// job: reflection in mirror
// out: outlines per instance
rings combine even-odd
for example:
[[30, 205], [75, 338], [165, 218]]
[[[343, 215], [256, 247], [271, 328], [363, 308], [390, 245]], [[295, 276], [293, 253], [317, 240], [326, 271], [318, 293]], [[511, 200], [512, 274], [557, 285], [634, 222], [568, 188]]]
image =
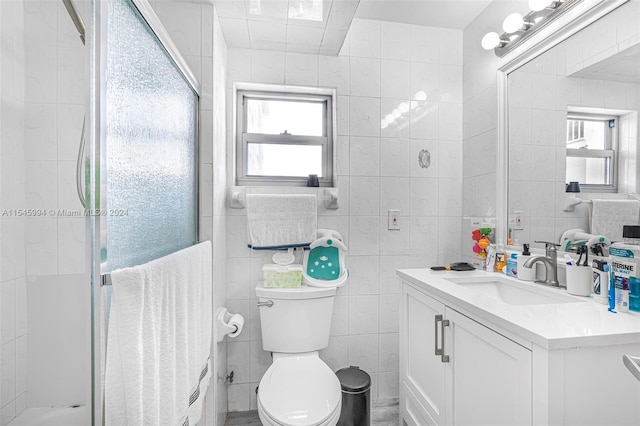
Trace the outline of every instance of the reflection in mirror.
[[[561, 241], [562, 235], [571, 230], [567, 235], [602, 234], [614, 240], [621, 238], [622, 226], [615, 224], [607, 230], [593, 226], [592, 211], [611, 210], [622, 204], [637, 213], [621, 219], [623, 224], [637, 224], [640, 204], [637, 200], [638, 186], [638, 112], [640, 108], [640, 45], [637, 40], [625, 39], [624, 27], [616, 28], [629, 8], [627, 3], [508, 75], [509, 179], [508, 208], [514, 244], [530, 243], [535, 247], [542, 247], [534, 240]], [[581, 193], [566, 193], [566, 184], [572, 181], [579, 182]], [[516, 226], [512, 218], [521, 217], [520, 224]], [[609, 200], [628, 200], [614, 205]]]

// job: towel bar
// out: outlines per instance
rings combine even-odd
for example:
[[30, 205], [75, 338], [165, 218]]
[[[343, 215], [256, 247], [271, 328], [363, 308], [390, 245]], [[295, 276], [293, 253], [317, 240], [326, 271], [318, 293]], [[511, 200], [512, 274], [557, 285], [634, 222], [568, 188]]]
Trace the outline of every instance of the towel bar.
[[101, 274], [101, 287], [104, 286], [111, 286], [112, 284], [111, 280], [111, 276], [108, 272], [107, 274]]

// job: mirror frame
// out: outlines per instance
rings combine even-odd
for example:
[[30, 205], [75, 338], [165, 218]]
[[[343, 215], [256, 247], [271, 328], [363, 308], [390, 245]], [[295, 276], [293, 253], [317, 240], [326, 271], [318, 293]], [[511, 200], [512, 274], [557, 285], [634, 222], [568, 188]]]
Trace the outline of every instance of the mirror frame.
[[508, 75], [541, 54], [557, 45], [630, 0], [582, 0], [568, 12], [560, 16], [539, 32], [533, 35], [514, 50], [505, 56], [498, 64], [496, 76], [497, 94], [497, 132], [498, 136], [496, 182], [496, 226], [495, 230], [497, 243], [507, 245], [508, 237], [508, 177], [508, 128], [509, 124], [508, 115], [509, 106], [508, 97]]

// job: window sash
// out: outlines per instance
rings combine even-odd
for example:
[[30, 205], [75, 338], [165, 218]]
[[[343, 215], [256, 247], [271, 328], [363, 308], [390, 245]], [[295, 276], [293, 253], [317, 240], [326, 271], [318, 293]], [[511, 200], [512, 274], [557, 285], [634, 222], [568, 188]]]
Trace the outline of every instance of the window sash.
[[[320, 187], [329, 187], [333, 185], [333, 120], [332, 95], [317, 95], [298, 93], [243, 91], [237, 91], [236, 154], [236, 184], [243, 185], [298, 186], [305, 186], [307, 177], [274, 176], [252, 176], [247, 174], [247, 143], [310, 145], [322, 146], [322, 164], [323, 176], [319, 178]], [[324, 136], [313, 136], [290, 134], [277, 134], [247, 133], [247, 99], [253, 99], [298, 102], [311, 102], [324, 103], [323, 122], [323, 130]]]
[[[615, 116], [603, 114], [596, 114], [569, 112], [567, 115], [567, 120], [573, 120], [597, 122], [601, 122], [605, 127], [604, 137], [605, 139], [604, 143], [605, 149], [571, 148], [566, 148], [566, 157], [591, 158], [603, 158], [608, 160], [605, 163], [605, 174], [610, 183], [606, 184], [587, 184], [580, 183], [581, 189], [586, 192], [617, 192], [617, 169], [618, 169], [616, 152], [617, 146], [617, 130], [619, 123], [619, 118]], [[612, 120], [615, 122], [614, 127], [609, 127], [608, 122]]]

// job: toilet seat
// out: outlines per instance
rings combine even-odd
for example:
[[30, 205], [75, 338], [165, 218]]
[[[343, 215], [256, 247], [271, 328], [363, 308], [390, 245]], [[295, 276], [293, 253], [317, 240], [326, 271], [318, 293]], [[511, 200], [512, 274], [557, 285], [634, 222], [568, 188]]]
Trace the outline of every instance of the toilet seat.
[[339, 381], [331, 369], [318, 357], [317, 353], [274, 358], [273, 363], [265, 373], [259, 385], [258, 400], [258, 411], [265, 416], [268, 423], [284, 426], [314, 426], [335, 425], [340, 414], [341, 406], [341, 389]]

